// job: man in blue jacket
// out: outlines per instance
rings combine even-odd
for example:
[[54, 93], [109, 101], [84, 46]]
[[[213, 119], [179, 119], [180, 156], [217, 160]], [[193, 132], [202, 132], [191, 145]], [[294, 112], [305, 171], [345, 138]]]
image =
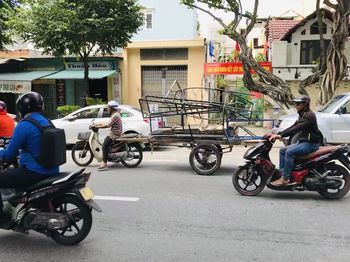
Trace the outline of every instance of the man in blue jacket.
[[[10, 143], [6, 149], [0, 151], [0, 160], [4, 162], [10, 161], [15, 159], [19, 155], [19, 168], [13, 169], [8, 169], [0, 173], [0, 188], [25, 188], [49, 177], [59, 173], [59, 167], [45, 168], [34, 159], [40, 155], [41, 145], [41, 138], [42, 132], [35, 125], [28, 121], [23, 121], [23, 119], [29, 117], [39, 122], [43, 126], [49, 126], [49, 122], [42, 114], [44, 105], [43, 98], [41, 95], [35, 92], [30, 92], [21, 96], [17, 101], [17, 107], [22, 117], [22, 121], [19, 122], [15, 129]], [[3, 211], [3, 204], [0, 193], [0, 223], [4, 224], [10, 220]]]

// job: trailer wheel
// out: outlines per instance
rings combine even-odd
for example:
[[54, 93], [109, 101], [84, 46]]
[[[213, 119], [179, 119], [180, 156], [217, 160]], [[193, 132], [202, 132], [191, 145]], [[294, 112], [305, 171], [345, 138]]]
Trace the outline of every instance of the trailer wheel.
[[204, 144], [200, 144], [195, 147], [192, 150], [189, 157], [189, 160], [191, 167], [197, 174], [202, 175], [211, 175], [220, 167], [221, 163], [221, 153], [215, 145]]

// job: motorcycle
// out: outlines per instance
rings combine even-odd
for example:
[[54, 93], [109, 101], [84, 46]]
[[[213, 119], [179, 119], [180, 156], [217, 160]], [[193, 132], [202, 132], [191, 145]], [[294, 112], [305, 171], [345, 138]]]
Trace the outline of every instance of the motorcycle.
[[[239, 166], [232, 178], [233, 186], [240, 194], [248, 196], [254, 196], [259, 194], [266, 185], [269, 189], [284, 191], [292, 191], [296, 190], [301, 191], [305, 190], [318, 192], [319, 194], [328, 199], [338, 199], [344, 197], [348, 192], [350, 188], [350, 162], [347, 156], [349, 152], [349, 147], [345, 145], [337, 146], [329, 146], [321, 147], [315, 152], [295, 159], [295, 164], [291, 176], [291, 180], [289, 184], [285, 186], [274, 186], [270, 183], [276, 180], [281, 176], [279, 171], [271, 161], [269, 155], [275, 141], [269, 141], [269, 135], [266, 135], [265, 140], [250, 148], [245, 153], [244, 157], [247, 161], [244, 166]], [[335, 162], [338, 161], [344, 166], [342, 166]]]
[[[102, 147], [103, 143], [99, 139], [99, 129], [93, 126], [88, 127], [93, 132], [82, 132], [78, 133], [78, 141], [72, 149], [72, 158], [75, 163], [80, 166], [88, 166], [92, 162], [95, 157], [98, 162], [102, 162], [102, 153], [103, 155]], [[113, 141], [113, 142], [109, 149], [108, 157], [108, 161], [117, 163], [121, 162], [124, 166], [130, 168], [134, 168], [138, 166], [142, 161], [143, 157], [143, 153], [141, 143], [120, 141]], [[120, 138], [126, 139], [130, 139], [135, 138], [139, 135], [131, 134], [125, 134]]]
[[[2, 162], [0, 166], [0, 172], [8, 168], [13, 168], [18, 167], [18, 164], [17, 159], [16, 161], [8, 162], [9, 163]], [[6, 148], [10, 142], [11, 138], [12, 137], [0, 137], [0, 150], [2, 150]]]
[[93, 199], [93, 193], [89, 187], [85, 186], [90, 177], [90, 173], [84, 173], [84, 168], [71, 173], [60, 173], [59, 175], [48, 178], [22, 190], [13, 190], [6, 189], [1, 191], [4, 204], [3, 210], [11, 219], [6, 225], [2, 225], [2, 229], [23, 233], [27, 233], [31, 230], [44, 234], [60, 244], [67, 245], [74, 245], [86, 238], [90, 231], [92, 224], [92, 209], [102, 213], [101, 209]]

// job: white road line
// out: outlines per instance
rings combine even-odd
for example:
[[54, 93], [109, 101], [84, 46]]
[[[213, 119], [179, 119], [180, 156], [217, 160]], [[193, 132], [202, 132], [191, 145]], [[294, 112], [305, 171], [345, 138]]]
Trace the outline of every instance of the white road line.
[[144, 161], [151, 162], [179, 162], [179, 160], [169, 160], [163, 159], [165, 160], [160, 159], [156, 160], [157, 159], [144, 159]]
[[117, 201], [136, 202], [139, 201], [139, 198], [133, 197], [126, 197], [110, 196], [94, 196], [94, 199], [99, 200]]

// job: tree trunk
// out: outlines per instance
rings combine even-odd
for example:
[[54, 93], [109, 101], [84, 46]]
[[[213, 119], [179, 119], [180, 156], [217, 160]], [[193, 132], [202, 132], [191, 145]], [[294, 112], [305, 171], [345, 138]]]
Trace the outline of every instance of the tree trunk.
[[89, 87], [89, 71], [88, 58], [89, 58], [87, 54], [84, 54], [83, 58], [81, 59], [83, 59], [84, 69], [84, 83], [85, 93], [85, 97], [89, 97], [90, 96]]
[[349, 5], [348, 0], [338, 0], [336, 5], [332, 4], [327, 0], [325, 0], [324, 3], [329, 6], [336, 10], [333, 15], [333, 35], [328, 49], [327, 56], [326, 71], [322, 76], [320, 82], [320, 94], [319, 99], [321, 104], [324, 104], [330, 100], [334, 94], [339, 83], [346, 75], [347, 65], [347, 60], [344, 54], [345, 45], [346, 39], [349, 34], [348, 28], [349, 10]]
[[[240, 60], [242, 61], [244, 70], [243, 80], [245, 85], [248, 90], [252, 91], [259, 92], [270, 97], [281, 105], [289, 107], [292, 103], [293, 96], [291, 92], [290, 87], [286, 85], [282, 79], [267, 71], [256, 62], [252, 55], [252, 50], [248, 47], [244, 38], [242, 37], [231, 37], [231, 38], [238, 42], [241, 48]], [[257, 75], [257, 79], [251, 75], [251, 70], [254, 70]]]

